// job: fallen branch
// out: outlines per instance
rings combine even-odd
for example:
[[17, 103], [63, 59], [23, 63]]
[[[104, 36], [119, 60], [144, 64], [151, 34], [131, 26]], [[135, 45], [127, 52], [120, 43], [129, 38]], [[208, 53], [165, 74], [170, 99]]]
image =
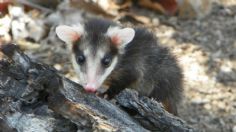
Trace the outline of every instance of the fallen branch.
[[164, 108], [161, 103], [156, 102], [156, 101], [143, 96], [139, 96], [137, 92], [129, 89], [125, 89], [127, 90], [122, 91], [116, 98], [118, 102], [122, 107], [136, 112], [136, 114], [132, 117], [134, 118], [138, 121], [146, 128], [147, 128], [152, 131], [163, 131], [174, 132], [172, 131], [181, 132], [192, 131], [192, 128], [187, 125], [183, 120], [171, 114], [164, 110]]
[[[0, 61], [0, 108], [1, 106], [0, 117], [4, 125], [10, 130], [25, 131], [35, 130], [42, 131], [75, 131], [79, 130], [88, 131], [119, 131], [140, 132], [153, 130], [168, 131], [193, 131], [190, 127], [180, 119], [171, 115], [164, 111], [162, 107], [155, 101], [144, 97], [140, 97], [134, 92], [127, 90], [121, 93], [117, 98], [117, 102], [122, 106], [136, 111], [136, 115], [132, 117], [115, 105], [104, 99], [98, 97], [93, 94], [85, 93], [81, 86], [59, 75], [56, 70], [46, 65], [33, 62], [30, 59], [14, 45], [10, 44], [8, 45], [1, 46], [1, 51], [9, 58]], [[138, 120], [137, 117], [143, 117]], [[68, 126], [65, 128], [61, 126]]]

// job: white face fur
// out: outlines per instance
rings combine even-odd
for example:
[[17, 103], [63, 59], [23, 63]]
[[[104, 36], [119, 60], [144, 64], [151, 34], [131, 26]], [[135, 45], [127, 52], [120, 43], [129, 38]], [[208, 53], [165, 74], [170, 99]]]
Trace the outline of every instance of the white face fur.
[[90, 48], [89, 48], [84, 51], [84, 55], [86, 59], [85, 66], [86, 72], [82, 72], [82, 71], [81, 67], [83, 66], [78, 65], [78, 60], [76, 60], [76, 58], [74, 54], [72, 54], [72, 63], [74, 68], [76, 72], [79, 76], [80, 80], [80, 84], [87, 90], [93, 92], [97, 90], [103, 83], [104, 81], [112, 71], [115, 67], [117, 63], [117, 56], [114, 56], [114, 57], [107, 68], [104, 69], [104, 68], [101, 63], [101, 61], [104, 57], [105, 56], [105, 52], [102, 52], [102, 50], [98, 50], [96, 56], [91, 56], [92, 53]]
[[[76, 52], [72, 50], [74, 43], [74, 42], [78, 41], [82, 38], [80, 37], [86, 36], [86, 32], [81, 24], [78, 24], [74, 26], [68, 26], [62, 25], [57, 27], [56, 29], [56, 33], [61, 40], [70, 45], [71, 50], [72, 54], [72, 63], [76, 72], [78, 75], [80, 79], [80, 84], [84, 87], [86, 91], [93, 92], [94, 92], [99, 88], [114, 69], [116, 65], [118, 60], [118, 56], [116, 55], [112, 55], [106, 52], [109, 47], [107, 44], [102, 45], [96, 48], [96, 53], [94, 53], [93, 49], [89, 43], [83, 40], [83, 44], [85, 44], [82, 49], [75, 53]], [[110, 27], [109, 27], [104, 35], [106, 37], [110, 39], [113, 45], [112, 46], [116, 48], [119, 54], [122, 54], [126, 45], [133, 40], [135, 33], [134, 29], [130, 28]]]

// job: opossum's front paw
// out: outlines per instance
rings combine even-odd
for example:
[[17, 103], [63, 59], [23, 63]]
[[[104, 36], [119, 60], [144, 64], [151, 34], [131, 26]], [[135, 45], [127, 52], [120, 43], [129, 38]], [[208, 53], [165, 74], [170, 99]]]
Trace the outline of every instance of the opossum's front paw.
[[104, 94], [103, 98], [106, 99], [110, 99], [108, 95], [109, 94]]
[[108, 87], [104, 86], [103, 86], [96, 91], [96, 95], [100, 97], [105, 99], [109, 99], [109, 97], [107, 93], [108, 89]]
[[96, 95], [102, 98], [109, 100], [108, 94], [104, 93], [96, 92]]

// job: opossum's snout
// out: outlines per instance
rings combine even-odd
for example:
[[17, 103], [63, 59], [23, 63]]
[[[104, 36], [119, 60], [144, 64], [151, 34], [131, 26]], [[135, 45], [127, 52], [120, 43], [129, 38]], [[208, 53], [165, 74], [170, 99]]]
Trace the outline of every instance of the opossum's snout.
[[88, 84], [84, 87], [86, 92], [95, 93], [96, 92], [96, 88], [95, 85], [91, 84]]
[[93, 81], [94, 82], [90, 82], [85, 85], [84, 88], [86, 92], [95, 93], [99, 87], [95, 84], [97, 83]]

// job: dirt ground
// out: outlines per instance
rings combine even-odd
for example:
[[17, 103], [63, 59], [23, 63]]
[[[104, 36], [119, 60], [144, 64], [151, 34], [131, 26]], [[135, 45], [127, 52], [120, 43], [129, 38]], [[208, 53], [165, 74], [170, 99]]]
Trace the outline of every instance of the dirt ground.
[[[159, 39], [160, 43], [170, 48], [177, 57], [184, 72], [185, 89], [184, 94], [185, 96], [182, 103], [179, 107], [179, 113], [181, 118], [185, 120], [198, 131], [203, 132], [236, 132], [236, 0], [221, 0], [224, 1], [221, 5], [215, 4], [213, 6], [213, 11], [206, 17], [200, 20], [198, 19], [179, 19], [176, 17], [168, 17], [156, 14], [152, 11], [138, 9], [138, 11], [150, 18], [155, 26], [148, 26], [149, 30], [153, 31]], [[38, 61], [52, 65], [67, 77], [76, 81], [77, 79], [72, 68], [67, 52], [63, 43], [59, 41], [55, 41], [55, 35], [54, 30], [51, 30], [52, 36], [49, 32], [49, 37], [39, 42], [41, 44], [39, 47], [35, 46], [31, 46], [31, 48], [22, 46], [31, 57]]]
[[230, 6], [214, 5], [212, 13], [207, 17], [201, 20], [179, 20], [175, 18], [163, 18], [166, 24], [160, 24], [160, 27], [155, 28], [156, 31], [161, 43], [170, 47], [177, 56], [184, 71], [185, 79], [185, 98], [182, 104], [179, 108], [180, 113], [180, 117], [184, 119], [199, 131], [206, 132], [225, 132], [236, 131], [236, 56], [236, 5]]

